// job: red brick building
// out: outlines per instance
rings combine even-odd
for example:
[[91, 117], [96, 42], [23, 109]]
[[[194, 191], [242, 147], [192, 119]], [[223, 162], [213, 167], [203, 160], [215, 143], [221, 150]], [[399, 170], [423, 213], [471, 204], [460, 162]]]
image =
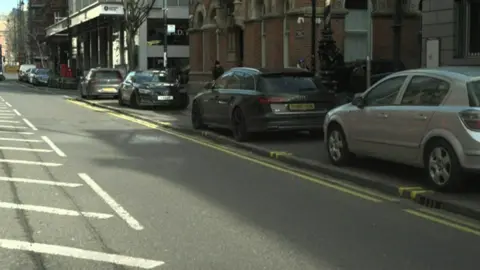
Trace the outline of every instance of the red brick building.
[[45, 42], [45, 28], [53, 24], [67, 15], [68, 9], [68, 4], [67, 0], [28, 0], [28, 46], [30, 53], [30, 62], [40, 62], [40, 56], [47, 57], [49, 52], [44, 44]]
[[[298, 59], [304, 59], [308, 64], [311, 45], [310, 24], [311, 2], [307, 0], [195, 0], [190, 7], [191, 28], [189, 33], [190, 39], [190, 50], [191, 80], [201, 80], [208, 78], [213, 62], [217, 59], [227, 68], [241, 64], [252, 67], [280, 67], [295, 66]], [[336, 42], [347, 61], [362, 59], [371, 54], [374, 59], [392, 59], [393, 47], [393, 36], [392, 25], [395, 0], [371, 0], [369, 9], [368, 0], [332, 0], [332, 25]], [[421, 13], [418, 9], [418, 0], [404, 0], [404, 11], [402, 33], [402, 60], [407, 67], [418, 67], [421, 63], [421, 41], [420, 37], [421, 23]], [[317, 16], [322, 18], [325, 0], [317, 0]], [[321, 25], [317, 25], [318, 32], [317, 39], [321, 38]]]

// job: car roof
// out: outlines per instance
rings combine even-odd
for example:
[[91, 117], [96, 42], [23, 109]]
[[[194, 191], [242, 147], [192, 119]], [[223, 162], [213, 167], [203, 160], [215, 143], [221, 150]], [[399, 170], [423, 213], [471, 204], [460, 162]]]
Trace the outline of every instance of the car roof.
[[118, 72], [119, 70], [111, 68], [92, 68], [93, 71], [113, 71]]
[[229, 70], [232, 71], [237, 71], [248, 72], [265, 75], [282, 74], [301, 74], [310, 73], [309, 71], [301, 68], [260, 68], [240, 67], [236, 67]]
[[413, 69], [409, 70], [401, 71], [395, 74], [412, 74], [421, 73], [426, 74], [437, 75], [450, 78], [456, 80], [467, 82], [473, 80], [480, 79], [480, 66], [442, 66], [444, 67], [433, 68], [429, 68]]

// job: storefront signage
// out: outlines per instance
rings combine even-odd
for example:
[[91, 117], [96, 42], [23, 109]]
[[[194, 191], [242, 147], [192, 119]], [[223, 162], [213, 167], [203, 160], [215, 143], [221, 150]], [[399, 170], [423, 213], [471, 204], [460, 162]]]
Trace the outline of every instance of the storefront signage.
[[111, 5], [102, 5], [100, 11], [102, 15], [123, 15], [123, 7], [120, 5], [115, 5], [109, 4]]

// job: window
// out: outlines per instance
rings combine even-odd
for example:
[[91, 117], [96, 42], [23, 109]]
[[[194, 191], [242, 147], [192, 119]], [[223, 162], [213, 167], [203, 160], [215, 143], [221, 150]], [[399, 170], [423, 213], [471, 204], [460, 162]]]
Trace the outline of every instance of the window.
[[241, 88], [247, 90], [255, 90], [255, 77], [250, 74], [243, 72], [235, 72], [238, 73], [241, 81]]
[[228, 35], [228, 51], [233, 52], [231, 51], [235, 51], [235, 33], [233, 32], [229, 32]]
[[242, 84], [241, 75], [244, 75], [242, 74], [237, 73], [239, 72], [234, 72], [230, 77], [228, 80], [227, 87], [225, 88], [230, 89], [234, 89], [238, 90], [239, 89], [243, 89]]
[[[167, 34], [167, 45], [182, 45], [184, 46], [189, 45], [189, 38], [188, 33], [189, 23], [188, 19], [169, 19], [167, 23], [169, 25], [175, 25], [175, 32]], [[152, 46], [154, 45], [161, 46], [164, 44], [165, 36], [164, 34], [165, 32], [163, 19], [148, 19], [147, 24], [147, 40], [148, 44]]]
[[151, 72], [146, 71], [142, 72], [138, 72], [135, 74], [136, 82], [139, 83], [152, 83], [167, 82], [167, 74], [163, 72]]
[[455, 26], [455, 57], [476, 56], [480, 56], [480, 37], [477, 32], [480, 25], [480, 0], [455, 0], [454, 6]]
[[260, 82], [260, 86], [262, 90], [268, 93], [285, 93], [298, 95], [304, 92], [315, 91], [319, 91], [313, 80], [312, 76], [293, 75], [279, 74], [280, 75], [275, 74], [275, 75], [262, 76]]
[[127, 76], [125, 80], [126, 81], [131, 81], [131, 79], [135, 74], [135, 72], [130, 72]]
[[448, 92], [450, 87], [449, 83], [439, 79], [426, 76], [414, 76], [410, 82], [403, 96], [401, 103], [402, 105], [423, 106], [436, 106], [440, 105], [443, 101]]
[[230, 73], [226, 73], [216, 80], [214, 87], [214, 89], [218, 90], [221, 89], [225, 89], [226, 85], [227, 87], [227, 82], [232, 74]]
[[365, 100], [368, 106], [384, 106], [393, 104], [404, 82], [405, 82], [406, 76], [401, 76], [397, 77], [391, 78], [382, 82], [377, 85], [367, 93]]

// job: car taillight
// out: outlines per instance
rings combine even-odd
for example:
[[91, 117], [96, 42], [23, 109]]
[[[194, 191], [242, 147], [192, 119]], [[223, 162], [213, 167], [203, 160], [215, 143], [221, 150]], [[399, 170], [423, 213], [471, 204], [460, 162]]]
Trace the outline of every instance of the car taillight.
[[272, 97], [268, 98], [262, 97], [257, 100], [262, 104], [268, 104], [277, 103], [281, 103], [286, 101], [286, 99], [279, 97]]
[[460, 113], [460, 116], [462, 120], [467, 127], [468, 128], [472, 130], [480, 130], [480, 111], [474, 110], [468, 110]]

